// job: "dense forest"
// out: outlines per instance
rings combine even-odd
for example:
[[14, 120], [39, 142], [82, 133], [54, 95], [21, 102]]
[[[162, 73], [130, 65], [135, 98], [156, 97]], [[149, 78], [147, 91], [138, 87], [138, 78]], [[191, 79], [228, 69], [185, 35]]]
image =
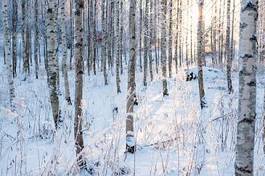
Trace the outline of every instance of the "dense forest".
[[0, 176], [52, 176], [75, 175], [120, 176], [124, 175], [145, 176], [186, 176], [195, 175], [208, 176], [233, 175], [240, 176], [265, 175], [265, 114], [265, 18], [264, 14], [265, 0], [0, 0], [0, 27], [0, 121]]

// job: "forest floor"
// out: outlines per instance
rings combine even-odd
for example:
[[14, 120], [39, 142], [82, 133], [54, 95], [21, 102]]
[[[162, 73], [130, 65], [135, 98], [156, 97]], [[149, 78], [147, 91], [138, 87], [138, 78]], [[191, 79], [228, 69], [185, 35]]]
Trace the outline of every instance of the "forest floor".
[[[201, 111], [199, 106], [198, 81], [196, 80], [186, 82], [184, 69], [180, 69], [176, 75], [169, 79], [169, 97], [162, 97], [162, 84], [161, 77], [156, 75], [154, 81], [148, 83], [147, 88], [142, 85], [142, 73], [137, 71], [137, 97], [139, 103], [134, 114], [135, 120], [135, 131], [137, 150], [135, 155], [124, 153], [125, 147], [125, 114], [127, 79], [127, 68], [121, 76], [121, 85], [122, 93], [117, 95], [116, 91], [115, 76], [109, 75], [109, 86], [104, 86], [102, 73], [89, 77], [85, 75], [84, 84], [83, 115], [84, 119], [83, 128], [85, 146], [84, 153], [89, 169], [81, 171], [81, 175], [134, 175], [138, 176], [159, 175], [171, 176], [182, 175], [199, 175], [206, 176], [233, 175], [235, 138], [236, 138], [236, 130], [238, 87], [238, 75], [234, 72], [233, 77], [234, 94], [228, 95], [226, 88], [226, 76], [222, 70], [209, 67], [205, 67], [204, 72], [207, 107]], [[8, 106], [8, 91], [7, 76], [4, 66], [0, 66], [0, 175], [7, 176], [26, 175], [78, 175], [75, 166], [75, 152], [73, 131], [74, 115], [74, 106], [66, 105], [63, 96], [63, 85], [60, 91], [60, 97], [63, 122], [59, 131], [54, 135], [54, 128], [49, 100], [49, 94], [46, 79], [46, 74], [42, 65], [39, 79], [30, 78], [24, 82], [21, 77], [15, 78], [15, 96], [16, 112], [11, 112]], [[258, 74], [257, 114], [255, 160], [255, 175], [265, 175], [262, 135], [263, 128], [262, 117], [265, 79], [262, 74]], [[70, 86], [72, 100], [74, 96], [74, 72], [70, 70]], [[195, 67], [191, 67], [191, 71], [197, 72]], [[59, 81], [63, 84], [63, 77]]]

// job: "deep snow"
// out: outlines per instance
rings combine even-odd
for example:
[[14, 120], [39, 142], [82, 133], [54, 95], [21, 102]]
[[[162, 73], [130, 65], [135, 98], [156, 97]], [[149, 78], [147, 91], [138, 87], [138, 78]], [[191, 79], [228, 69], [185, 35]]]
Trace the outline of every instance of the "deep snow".
[[[80, 175], [87, 175], [91, 173], [95, 175], [134, 175], [138, 176], [157, 175], [165, 175], [169, 176], [182, 175], [201, 175], [206, 176], [233, 175], [234, 153], [236, 129], [238, 76], [236, 71], [233, 75], [233, 83], [235, 91], [232, 95], [228, 95], [226, 89], [226, 79], [225, 74], [221, 69], [206, 67], [204, 71], [207, 106], [202, 112], [199, 107], [199, 101], [197, 79], [186, 83], [184, 67], [169, 80], [169, 97], [163, 97], [161, 92], [162, 88], [162, 83], [160, 75], [156, 75], [153, 82], [149, 81], [147, 88], [142, 85], [142, 73], [137, 71], [137, 95], [139, 103], [134, 114], [135, 120], [135, 133], [137, 145], [137, 151], [135, 155], [125, 154], [125, 114], [127, 79], [127, 69], [121, 77], [122, 94], [116, 95], [115, 78], [109, 72], [109, 86], [104, 86], [102, 73], [89, 77], [85, 73], [83, 106], [84, 122], [84, 135], [85, 147], [84, 154], [89, 167], [88, 171], [83, 170]], [[32, 78], [24, 82], [19, 77], [15, 79], [16, 105], [16, 112], [11, 112], [8, 106], [8, 91], [7, 76], [4, 66], [1, 65], [0, 76], [1, 81], [0, 90], [0, 175], [64, 175], [78, 175], [75, 166], [75, 156], [73, 130], [73, 106], [66, 105], [63, 98], [63, 87], [61, 86], [60, 93], [61, 108], [64, 122], [60, 130], [54, 135], [46, 78], [46, 74], [42, 65], [39, 80]], [[262, 151], [262, 121], [264, 80], [262, 74], [258, 74], [257, 119], [257, 131], [255, 157], [255, 175], [265, 175], [264, 158]], [[71, 97], [74, 98], [74, 73], [70, 70]], [[197, 69], [193, 66], [190, 70], [196, 73]], [[118, 112], [113, 111], [117, 106]], [[63, 85], [63, 77], [60, 84]]]

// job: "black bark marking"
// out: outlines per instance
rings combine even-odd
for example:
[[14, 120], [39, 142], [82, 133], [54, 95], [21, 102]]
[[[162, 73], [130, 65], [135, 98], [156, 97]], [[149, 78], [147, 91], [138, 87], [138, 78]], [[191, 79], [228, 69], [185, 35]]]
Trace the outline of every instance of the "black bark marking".
[[246, 59], [253, 58], [253, 55], [251, 54], [243, 54], [245, 55], [241, 56], [242, 59]]
[[52, 8], [51, 8], [47, 9], [48, 14], [49, 13], [52, 13], [53, 12]]
[[252, 81], [246, 84], [249, 86], [256, 86], [256, 82], [254, 81]]
[[248, 25], [245, 23], [240, 23], [240, 29], [243, 29], [247, 27]]
[[[240, 171], [242, 173], [252, 173], [252, 171], [251, 168], [250, 170], [248, 166], [244, 167], [239, 167], [236, 165], [235, 167], [236, 171]], [[239, 173], [238, 172], [238, 174], [239, 174]]]
[[245, 8], [242, 9], [242, 12], [247, 11], [251, 11], [252, 10], [256, 12], [257, 11], [257, 7], [258, 6], [254, 5], [250, 0], [245, 7]]
[[256, 35], [252, 35], [250, 39], [251, 41], [255, 41], [256, 43], [257, 39]]
[[[238, 122], [241, 123], [248, 123], [249, 124], [254, 122], [255, 118], [252, 119], [248, 118], [243, 118], [243, 119]], [[244, 116], [246, 116], [245, 114]]]

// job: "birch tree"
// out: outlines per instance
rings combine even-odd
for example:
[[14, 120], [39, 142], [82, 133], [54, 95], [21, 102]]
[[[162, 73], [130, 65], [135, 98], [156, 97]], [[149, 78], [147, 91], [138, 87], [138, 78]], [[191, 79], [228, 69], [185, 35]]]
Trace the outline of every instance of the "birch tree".
[[177, 2], [176, 10], [177, 8], [176, 15], [176, 22], [177, 20], [176, 29], [175, 44], [175, 51], [174, 56], [175, 66], [176, 74], [178, 71], [178, 49], [179, 41], [178, 43], [179, 39], [178, 41], [179, 37], [179, 22], [178, 24], [179, 19], [179, 15], [180, 11], [179, 8], [180, 8], [179, 6], [180, 0], [177, 0], [176, 4]]
[[126, 111], [127, 115], [126, 120], [126, 152], [133, 153], [135, 152], [136, 148], [135, 144], [134, 131], [134, 119], [133, 115], [134, 109], [134, 100], [136, 95], [135, 90], [136, 92], [135, 72], [136, 62], [136, 21], [135, 17], [136, 13], [136, 0], [130, 0], [129, 21], [129, 25], [130, 45], [130, 55], [128, 71], [128, 79], [127, 98]]
[[166, 53], [166, 21], [167, 4], [167, 0], [162, 0], [161, 4], [162, 8], [162, 25], [161, 30], [162, 34], [161, 35], [161, 57], [162, 71], [163, 81], [162, 79], [163, 91], [163, 96], [168, 96], [167, 80], [166, 81], [167, 74]]
[[212, 52], [212, 56], [213, 64], [216, 64], [217, 62], [216, 58], [217, 42], [216, 38], [217, 36], [217, 22], [218, 24], [217, 17], [217, 1], [214, 5], [212, 13], [213, 13], [212, 16], [212, 25], [211, 23], [212, 27], [211, 25], [212, 29], [212, 44], [211, 48]]
[[149, 11], [148, 7], [149, 5], [149, 0], [145, 0], [146, 4], [145, 2], [145, 8], [144, 25], [144, 58], [143, 73], [144, 71], [143, 80], [143, 85], [146, 86], [147, 86], [147, 79], [148, 59], [149, 49], [148, 45], [149, 41], [149, 31], [148, 33], [149, 29], [148, 21]]
[[[123, 7], [124, 9], [123, 5], [123, 1], [120, 1], [120, 8], [119, 6], [120, 10], [120, 28], [119, 43], [118, 42], [119, 46], [119, 52], [120, 54], [119, 53], [120, 60], [119, 58], [120, 62], [120, 74], [123, 74], [123, 41], [124, 27], [123, 12], [124, 14]], [[126, 51], [125, 54], [126, 56]]]
[[143, 26], [142, 23], [143, 19], [143, 15], [142, 0], [140, 0], [139, 7], [140, 5], [139, 9], [140, 7], [139, 14], [140, 12], [140, 17], [139, 22], [140, 20], [139, 25], [139, 63], [141, 73], [142, 71], [142, 30]]
[[258, 7], [257, 0], [241, 0], [240, 23], [240, 28], [239, 51], [240, 66], [239, 75], [239, 92], [238, 111], [237, 134], [236, 152], [235, 163], [235, 176], [250, 176], [254, 175], [253, 164], [254, 157], [255, 129], [256, 107], [256, 76], [257, 50], [256, 46], [257, 40], [256, 33], [256, 29], [258, 13], [257, 14]]
[[228, 90], [229, 94], [232, 93], [233, 89], [232, 84], [231, 72], [232, 64], [231, 50], [230, 43], [231, 45], [230, 38], [230, 33], [231, 29], [230, 24], [230, 12], [231, 0], [227, 0], [227, 17], [226, 22], [227, 20], [226, 31], [226, 51], [227, 67], [227, 82]]
[[34, 11], [35, 9], [34, 20], [35, 26], [34, 31], [35, 29], [34, 36], [34, 54], [35, 70], [35, 78], [38, 79], [39, 75], [39, 39], [40, 41], [39, 32], [39, 13], [38, 0], [35, 0], [34, 3]]
[[206, 103], [205, 100], [204, 82], [203, 77], [203, 59], [205, 55], [204, 52], [204, 48], [203, 29], [204, 28], [203, 23], [204, 25], [203, 19], [204, 21], [203, 12], [204, 0], [199, 0], [198, 2], [199, 12], [198, 19], [197, 44], [197, 53], [198, 71], [198, 80], [199, 88], [200, 104], [201, 108], [204, 108]]
[[62, 42], [61, 44], [62, 46], [62, 69], [64, 80], [64, 87], [65, 99], [69, 106], [70, 105], [72, 104], [70, 94], [69, 82], [68, 73], [67, 55], [67, 48], [66, 31], [66, 19], [65, 4], [66, 0], [61, 0], [60, 7], [60, 22]]
[[107, 69], [107, 65], [106, 50], [107, 38], [106, 31], [107, 33], [106, 27], [107, 23], [106, 16], [106, 9], [107, 9], [106, 5], [106, 1], [104, 0], [102, 0], [102, 29], [103, 33], [102, 36], [103, 34], [102, 47], [101, 55], [103, 62], [103, 67], [104, 83], [106, 85], [108, 85], [108, 78]]
[[13, 0], [12, 3], [12, 7], [13, 5], [12, 10], [12, 67], [13, 77], [16, 77], [17, 75], [17, 70], [16, 72], [17, 66], [17, 29], [18, 13], [18, 7], [17, 0]]
[[28, 47], [29, 43], [28, 32], [28, 26], [27, 15], [26, 11], [27, 5], [28, 4], [26, 0], [21, 0], [22, 12], [22, 35], [23, 51], [23, 72], [26, 80], [27, 76], [28, 77], [30, 69], [29, 68], [29, 58]]
[[[117, 43], [116, 48], [116, 81], [117, 93], [121, 93], [120, 82], [120, 50], [119, 46], [120, 38], [120, 34], [117, 30], [116, 35], [116, 45]], [[115, 7], [116, 11], [116, 27], [118, 31], [120, 26], [119, 16], [121, 15], [119, 13], [120, 9], [119, 11], [120, 1], [118, 0], [116, 0], [116, 9]]]
[[168, 36], [168, 66], [169, 76], [171, 79], [172, 75], [172, 13], [173, 5], [172, 0], [169, 0], [169, 29], [168, 33], [169, 31]]
[[82, 109], [83, 87], [83, 76], [84, 72], [83, 49], [83, 27], [82, 23], [83, 13], [84, 4], [83, 0], [75, 0], [75, 16], [74, 14], [75, 20], [75, 31], [75, 47], [74, 52], [76, 65], [75, 66], [75, 112], [74, 131], [75, 141], [77, 160], [79, 166], [81, 167], [85, 166], [85, 162], [81, 153], [84, 147], [83, 137], [82, 126]]
[[152, 17], [153, 9], [153, 0], [150, 0], [149, 7], [149, 39], [148, 46], [149, 52], [148, 50], [149, 56], [149, 66], [150, 80], [153, 81], [153, 58], [152, 49], [153, 37], [154, 37], [153, 33], [154, 29], [153, 22], [153, 15]]
[[11, 56], [11, 42], [10, 29], [8, 23], [8, 8], [9, 8], [8, 4], [8, 0], [4, 0], [2, 6], [3, 4], [2, 12], [3, 16], [4, 32], [4, 49], [6, 65], [6, 69], [8, 78], [9, 92], [9, 102], [11, 110], [12, 111], [14, 111], [14, 105], [15, 91], [13, 81], [12, 72], [13, 72]]
[[58, 64], [58, 60], [56, 54], [56, 50], [58, 45], [57, 41], [56, 32], [57, 12], [56, 12], [58, 7], [57, 4], [57, 0], [49, 0], [48, 2], [47, 15], [47, 22], [46, 26], [47, 30], [47, 61], [48, 59], [47, 68], [47, 74], [48, 78], [47, 78], [50, 96], [50, 99], [53, 117], [56, 129], [58, 128], [59, 119], [60, 113], [59, 106], [58, 85], [58, 76], [59, 78], [58, 71], [59, 67]]
[[178, 27], [179, 31], [178, 29], [179, 34], [178, 36], [179, 38], [178, 49], [179, 55], [178, 53], [179, 61], [179, 66], [182, 66], [183, 58], [183, 47], [182, 34], [183, 20], [182, 16], [183, 18], [183, 0], [179, 0], [179, 10], [178, 21], [179, 29]]

